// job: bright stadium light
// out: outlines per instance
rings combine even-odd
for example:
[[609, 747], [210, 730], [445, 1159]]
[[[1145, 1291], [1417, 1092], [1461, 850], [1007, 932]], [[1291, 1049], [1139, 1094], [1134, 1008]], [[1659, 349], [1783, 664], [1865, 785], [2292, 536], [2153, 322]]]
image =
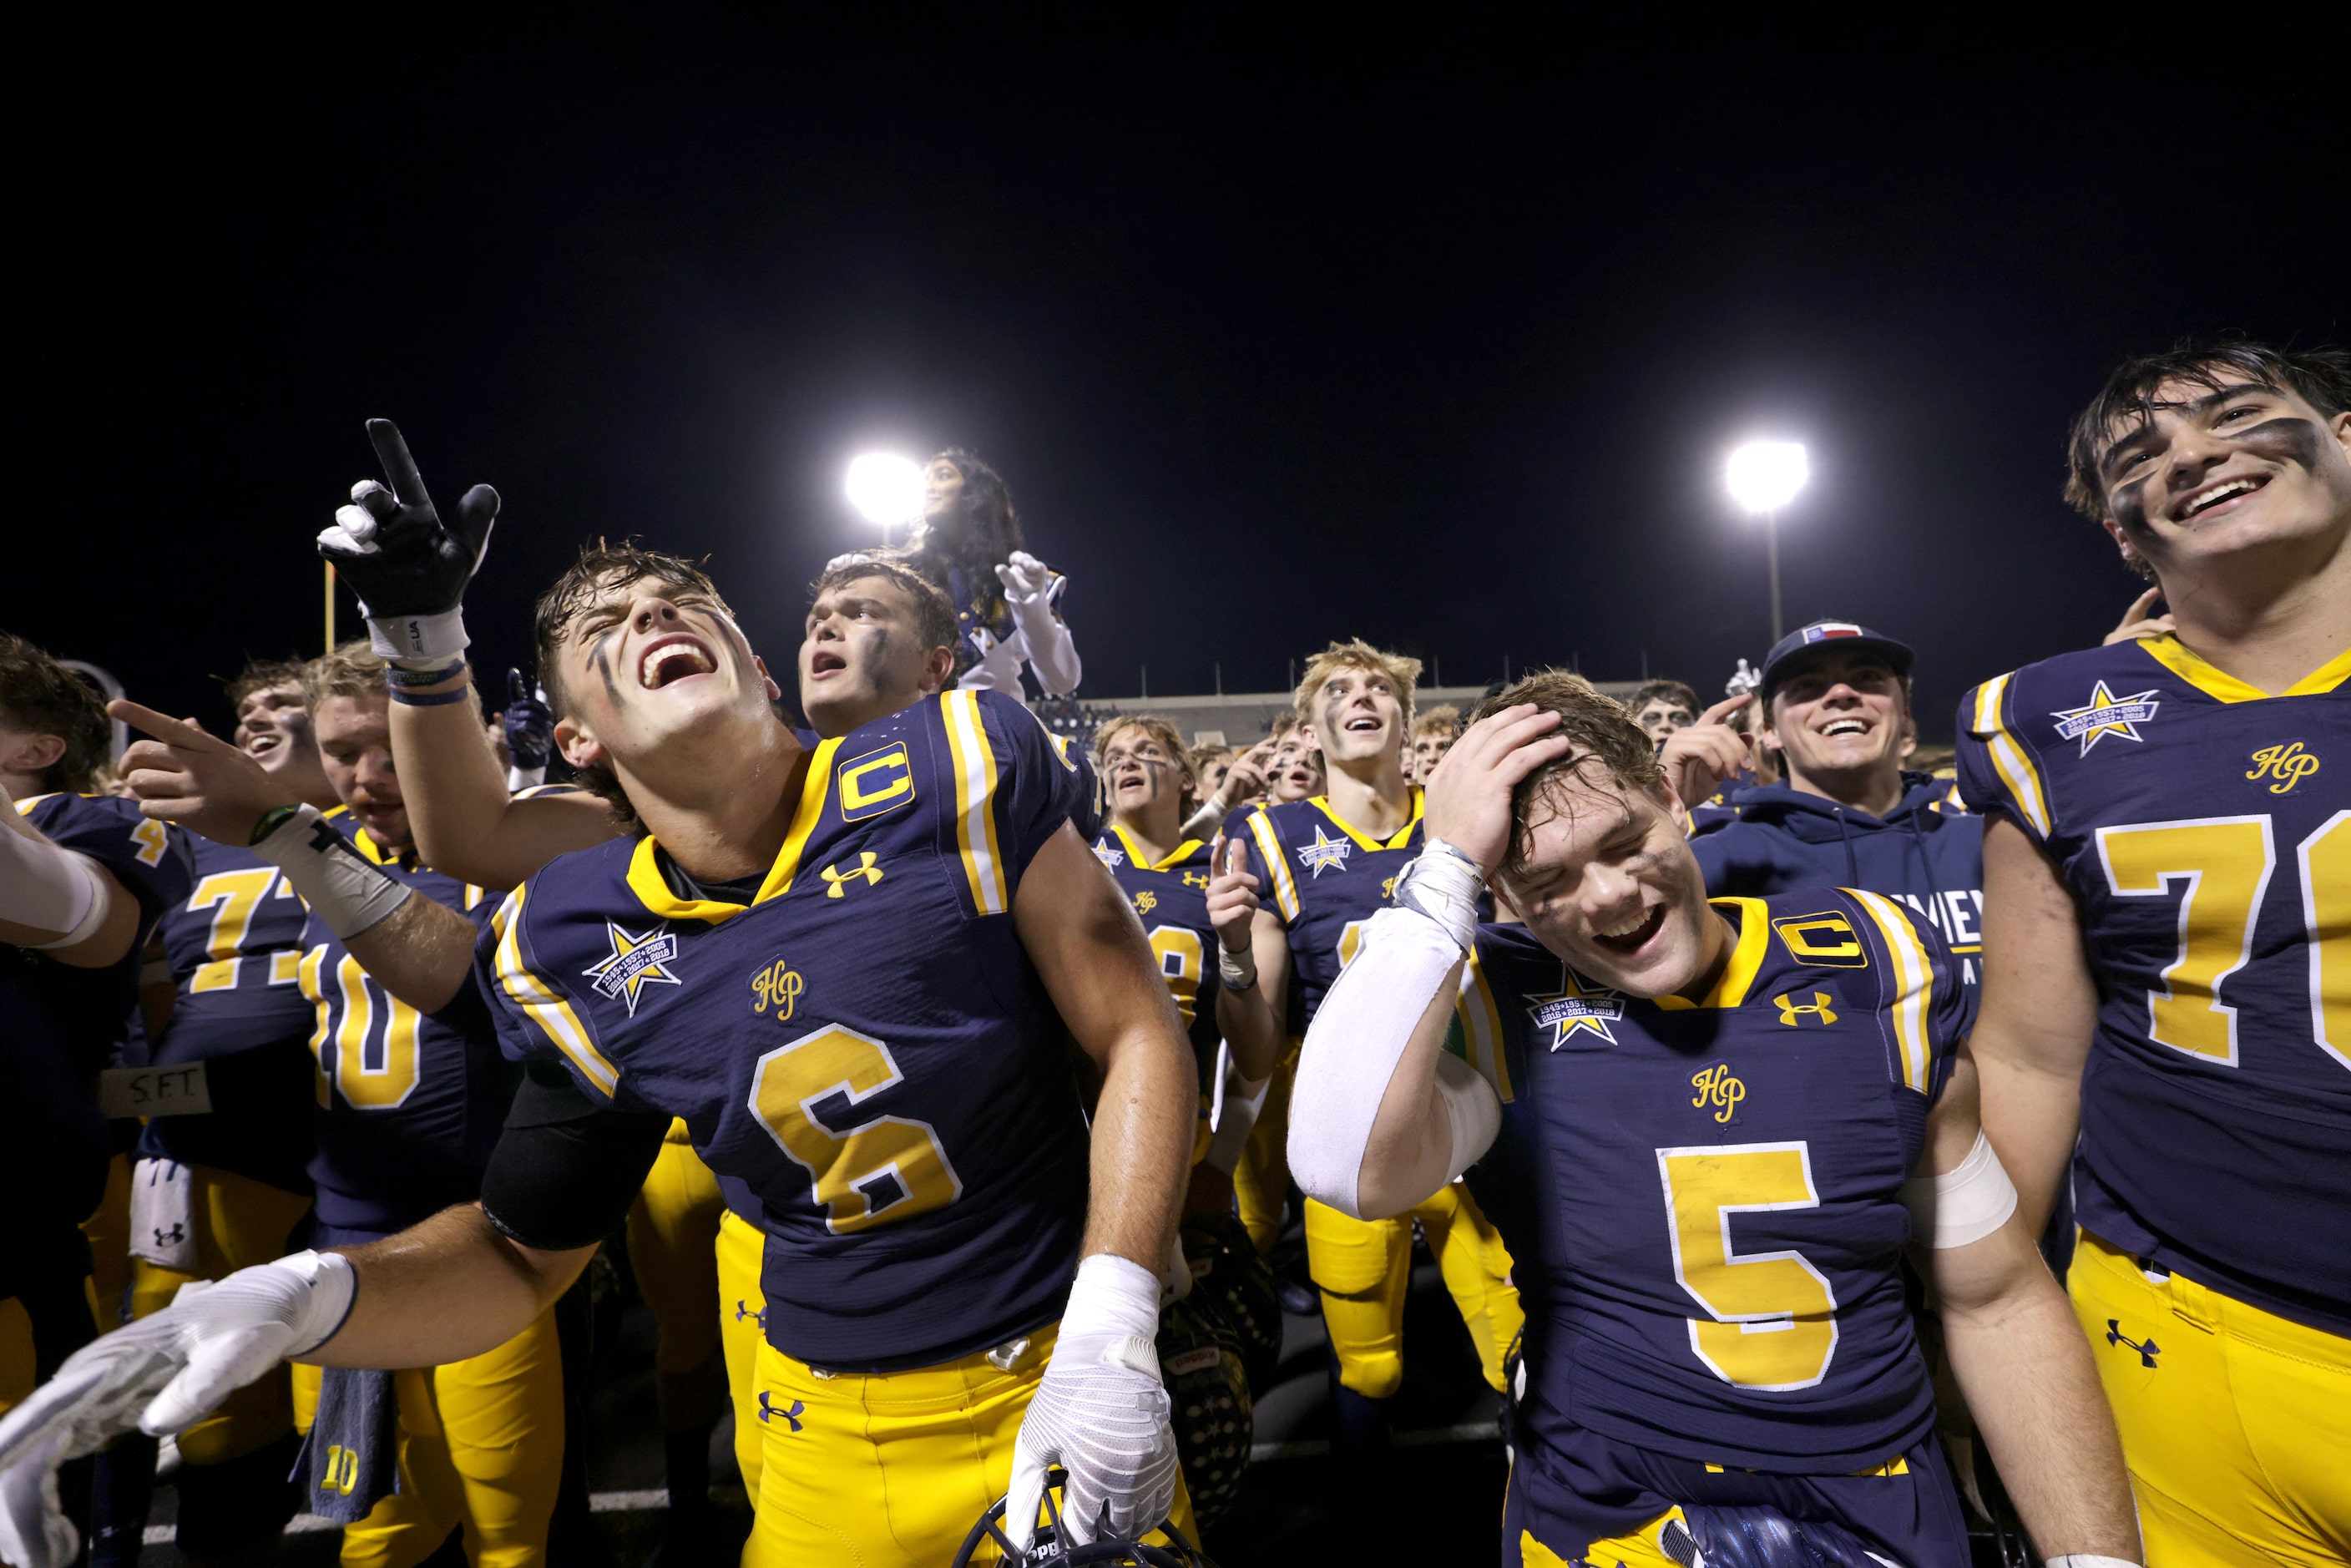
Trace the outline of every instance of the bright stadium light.
[[1801, 444], [1757, 441], [1741, 444], [1730, 454], [1725, 473], [1730, 494], [1742, 508], [1762, 518], [1767, 537], [1772, 643], [1776, 644], [1783, 633], [1776, 524], [1777, 513], [1801, 491], [1809, 477], [1806, 450]]
[[882, 525], [884, 547], [889, 546], [892, 527], [918, 518], [923, 511], [925, 479], [923, 467], [909, 458], [893, 454], [867, 454], [854, 458], [847, 469], [846, 490], [849, 500], [868, 521]]

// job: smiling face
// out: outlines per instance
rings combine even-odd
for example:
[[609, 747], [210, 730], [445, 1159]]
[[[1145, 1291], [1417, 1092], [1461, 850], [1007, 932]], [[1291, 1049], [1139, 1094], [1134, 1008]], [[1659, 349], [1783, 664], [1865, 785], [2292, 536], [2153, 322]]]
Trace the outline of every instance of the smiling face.
[[936, 522], [958, 516], [967, 479], [955, 463], [943, 456], [932, 459], [925, 472], [924, 516], [926, 520]]
[[329, 695], [319, 697], [310, 716], [325, 773], [336, 795], [378, 846], [389, 851], [405, 850], [412, 842], [404, 800], [393, 765], [390, 741], [387, 696], [371, 692], [363, 695]]
[[1876, 772], [1897, 772], [1909, 727], [1906, 695], [1899, 679], [1882, 655], [1871, 650], [1838, 648], [1833, 644], [1823, 648], [1793, 673], [1782, 677], [1773, 688], [1761, 743], [1782, 752], [1792, 773], [1804, 778], [1851, 777]]
[[799, 656], [800, 704], [820, 736], [835, 737], [902, 709], [943, 686], [954, 665], [952, 648], [927, 645], [919, 608], [906, 589], [884, 575], [866, 575], [836, 580], [822, 588], [809, 611]]
[[1553, 779], [1531, 801], [1517, 853], [1495, 880], [1507, 900], [1542, 944], [1588, 978], [1634, 996], [1650, 998], [1687, 990], [1699, 981], [1724, 948], [1724, 923], [1708, 906], [1702, 874], [1681, 833], [1666, 788], [1628, 789], [1614, 781], [1599, 758], [1591, 757]]
[[1401, 756], [1405, 716], [1401, 695], [1386, 673], [1358, 665], [1343, 665], [1332, 671], [1312, 694], [1301, 722], [1328, 763]]
[[322, 766], [315, 733], [299, 681], [290, 680], [250, 692], [238, 704], [234, 742], [272, 776], [291, 786], [306, 799], [316, 800], [334, 791]]
[[2166, 382], [2150, 396], [2151, 415], [2111, 425], [2095, 472], [2108, 511], [2105, 525], [2126, 554], [2165, 572], [2193, 574], [2199, 566], [2242, 551], [2334, 544], [2351, 529], [2351, 412], [2325, 417], [2296, 392], [2262, 384], [2232, 369], [2219, 369], [2210, 386], [2187, 381]]
[[574, 768], [614, 764], [625, 770], [673, 741], [733, 725], [773, 723], [771, 704], [782, 695], [716, 596], [698, 588], [648, 576], [625, 584], [608, 578], [585, 596], [557, 648], [558, 692], [564, 711], [556, 729], [557, 743]]

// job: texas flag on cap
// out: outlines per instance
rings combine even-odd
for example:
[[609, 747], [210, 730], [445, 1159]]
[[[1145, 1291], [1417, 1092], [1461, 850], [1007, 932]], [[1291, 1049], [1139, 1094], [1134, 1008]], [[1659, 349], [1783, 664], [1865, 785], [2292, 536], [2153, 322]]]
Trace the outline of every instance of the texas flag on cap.
[[1861, 637], [1869, 635], [1864, 628], [1855, 623], [1834, 622], [1820, 622], [1801, 629], [1800, 634], [1804, 643], [1813, 643], [1834, 638]]
[[1898, 676], [1907, 675], [1913, 664], [1914, 653], [1907, 644], [1856, 622], [1825, 620], [1813, 622], [1782, 637], [1768, 653], [1761, 675], [1761, 693], [1767, 705], [1772, 690], [1806, 661], [1820, 644], [1841, 643], [1855, 652], [1870, 649]]

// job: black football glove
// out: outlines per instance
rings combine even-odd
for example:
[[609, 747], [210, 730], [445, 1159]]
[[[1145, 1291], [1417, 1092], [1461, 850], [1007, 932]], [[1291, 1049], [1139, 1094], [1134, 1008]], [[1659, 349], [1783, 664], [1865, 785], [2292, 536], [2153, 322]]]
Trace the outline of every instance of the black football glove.
[[480, 564], [501, 500], [493, 486], [477, 484], [460, 499], [454, 529], [440, 519], [399, 430], [389, 420], [372, 419], [366, 427], [391, 487], [368, 479], [353, 486], [350, 504], [337, 509], [335, 525], [318, 535], [319, 553], [353, 586], [369, 622], [373, 650], [382, 657], [410, 661], [444, 659], [463, 653], [468, 643], [460, 607], [465, 589]]
[[509, 702], [503, 711], [501, 720], [512, 768], [527, 770], [544, 770], [552, 758], [555, 716], [540, 694], [536, 694], [518, 669], [508, 668]]

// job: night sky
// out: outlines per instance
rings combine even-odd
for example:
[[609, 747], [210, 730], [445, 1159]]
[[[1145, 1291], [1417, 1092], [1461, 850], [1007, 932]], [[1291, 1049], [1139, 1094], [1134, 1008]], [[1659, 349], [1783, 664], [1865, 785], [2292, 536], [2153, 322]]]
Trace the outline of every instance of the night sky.
[[225, 724], [217, 686], [248, 653], [315, 653], [322, 619], [312, 537], [371, 462], [362, 419], [397, 419], [442, 504], [489, 479], [507, 502], [468, 614], [484, 665], [528, 659], [527, 606], [587, 536], [628, 534], [710, 560], [758, 649], [788, 668], [810, 576], [872, 534], [840, 493], [856, 451], [976, 446], [1011, 481], [1034, 550], [1067, 572], [1088, 697], [1178, 692], [1278, 686], [1291, 657], [1350, 633], [1437, 659], [1453, 685], [1571, 658], [1600, 680], [1672, 672], [1710, 691], [1768, 641], [1761, 538], [1720, 493], [1721, 455], [1750, 433], [1806, 441], [1816, 479], [1782, 522], [1789, 618], [1855, 617], [1917, 644], [1923, 729], [1940, 738], [1966, 684], [2097, 638], [2137, 591], [2102, 535], [2057, 500], [2064, 426], [2117, 358], [2197, 332], [2340, 341], [2351, 309], [2339, 48], [2231, 26], [2055, 43], [2042, 34], [1714, 32], [1692, 11], [1653, 36], [1504, 26], [1436, 34], [1393, 19], [1309, 31], [1135, 9], [1068, 24], [982, 13], [832, 34], [585, 6], [484, 30], [421, 32], [392, 8], [355, 30], [302, 32], [191, 7], [145, 21], [60, 7], [13, 15], [7, 52], [13, 406], [0, 624], [115, 670], [140, 699]]

